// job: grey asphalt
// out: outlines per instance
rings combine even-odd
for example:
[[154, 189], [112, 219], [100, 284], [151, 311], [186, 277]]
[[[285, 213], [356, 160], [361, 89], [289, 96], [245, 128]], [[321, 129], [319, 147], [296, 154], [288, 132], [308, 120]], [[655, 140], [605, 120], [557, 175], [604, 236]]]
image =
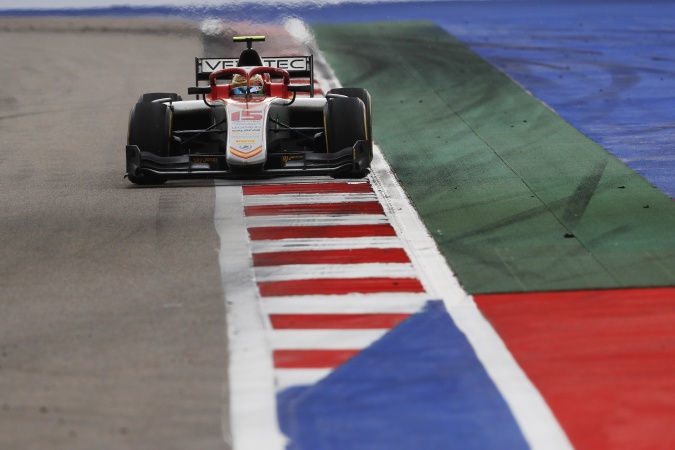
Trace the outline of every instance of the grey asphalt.
[[177, 182], [154, 188], [135, 187], [124, 179], [124, 151], [129, 110], [140, 94], [159, 90], [184, 94], [193, 82], [193, 58], [201, 53], [202, 45], [190, 25], [149, 21], [117, 21], [77, 19], [4, 19], [0, 20], [0, 449], [227, 449], [229, 437], [226, 394], [227, 348], [224, 305], [218, 261], [219, 240], [214, 227], [214, 191], [212, 182]]

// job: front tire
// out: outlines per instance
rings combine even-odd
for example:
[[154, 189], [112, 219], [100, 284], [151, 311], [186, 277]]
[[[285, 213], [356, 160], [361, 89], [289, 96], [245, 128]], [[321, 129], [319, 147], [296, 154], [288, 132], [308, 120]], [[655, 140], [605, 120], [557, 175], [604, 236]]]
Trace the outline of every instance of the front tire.
[[[358, 98], [334, 98], [328, 100], [324, 108], [324, 133], [326, 141], [326, 145], [328, 153], [334, 153], [354, 146], [357, 141], [367, 141], [367, 114], [364, 103]], [[368, 167], [357, 167], [359, 168], [344, 171], [334, 175], [337, 178], [362, 178], [368, 174]]]
[[[329, 90], [327, 95], [334, 94], [343, 95], [352, 98], [359, 98], [364, 104], [366, 112], [366, 138], [370, 143], [372, 149], [372, 102], [370, 94], [366, 89], [360, 88], [353, 88], [348, 87], [344, 88], [337, 88]], [[370, 158], [372, 162], [372, 153], [371, 151]]]
[[167, 182], [167, 177], [161, 176], [151, 173], [144, 173], [140, 176], [136, 176], [132, 174], [128, 174], [127, 177], [133, 184], [148, 186], [146, 185], [158, 185], [163, 184]]
[[[172, 110], [162, 103], [150, 103], [146, 102], [137, 104], [131, 109], [128, 136], [128, 145], [135, 145], [143, 152], [148, 152], [163, 157], [169, 156], [171, 136]], [[133, 174], [128, 174], [129, 181], [136, 184], [161, 184], [167, 181], [166, 177], [149, 173], [142, 173], [141, 175]]]

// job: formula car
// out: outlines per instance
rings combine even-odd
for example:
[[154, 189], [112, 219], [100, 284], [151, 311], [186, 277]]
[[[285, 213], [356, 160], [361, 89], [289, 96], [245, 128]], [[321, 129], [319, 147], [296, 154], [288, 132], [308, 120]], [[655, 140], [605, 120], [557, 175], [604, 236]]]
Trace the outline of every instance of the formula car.
[[294, 175], [330, 175], [334, 177], [361, 178], [368, 174], [373, 155], [372, 145], [371, 98], [366, 90], [358, 88], [332, 89], [323, 96], [315, 94], [313, 56], [267, 57], [263, 59], [253, 47], [253, 42], [265, 40], [264, 36], [233, 37], [234, 42], [245, 42], [246, 47], [238, 58], [195, 58], [196, 86], [188, 88], [188, 95], [196, 95], [194, 99], [184, 100], [176, 93], [144, 93], [130, 112], [126, 158], [126, 176], [134, 184], [162, 184], [168, 179], [193, 178], [255, 178]]

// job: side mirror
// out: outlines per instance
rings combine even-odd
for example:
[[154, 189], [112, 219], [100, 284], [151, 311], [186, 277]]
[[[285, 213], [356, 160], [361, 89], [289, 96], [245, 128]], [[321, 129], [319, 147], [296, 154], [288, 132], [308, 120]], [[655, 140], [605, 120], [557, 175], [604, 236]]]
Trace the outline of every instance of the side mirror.
[[287, 87], [288, 91], [291, 92], [297, 93], [298, 92], [304, 92], [311, 93], [312, 87], [312, 86], [308, 84], [306, 85], [295, 85], [289, 84]]
[[211, 86], [199, 86], [195, 87], [189, 87], [188, 90], [188, 95], [210, 94], [212, 90], [211, 91]]

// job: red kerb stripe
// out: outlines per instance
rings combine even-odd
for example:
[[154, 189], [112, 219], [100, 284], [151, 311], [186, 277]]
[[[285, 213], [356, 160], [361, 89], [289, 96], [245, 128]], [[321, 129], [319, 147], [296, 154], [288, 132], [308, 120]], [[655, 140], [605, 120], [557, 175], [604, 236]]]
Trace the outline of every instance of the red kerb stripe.
[[636, 448], [671, 448], [675, 440], [675, 407], [673, 402], [675, 387], [675, 287], [656, 288], [475, 295], [474, 299], [480, 310], [497, 332], [517, 362], [545, 399], [573, 445], [577, 449]]
[[243, 186], [243, 191], [244, 195], [259, 195], [282, 194], [320, 194], [324, 193], [328, 194], [333, 193], [372, 193], [373, 191], [369, 183], [365, 182], [351, 183], [341, 182], [329, 183], [288, 184]]
[[419, 280], [415, 278], [346, 278], [336, 279], [329, 279], [290, 280], [259, 282], [258, 285], [261, 296], [265, 297], [274, 296], [313, 295], [340, 295], [356, 293], [365, 293], [406, 292], [416, 293], [425, 292]]
[[395, 230], [388, 224], [374, 224], [370, 225], [351, 225], [329, 226], [294, 226], [272, 227], [252, 227], [248, 229], [251, 240], [271, 240], [295, 238], [337, 238], [360, 237], [387, 236], [396, 236]]
[[273, 266], [293, 264], [342, 264], [387, 263], [406, 263], [411, 262], [403, 249], [399, 248], [367, 248], [365, 249], [291, 251], [260, 253], [253, 254], [253, 264], [258, 267], [267, 266]]
[[386, 314], [381, 314], [272, 314], [269, 316], [274, 329], [391, 329], [404, 320], [408, 318], [410, 314], [401, 313], [399, 314]]
[[344, 203], [325, 203], [303, 204], [265, 205], [253, 205], [245, 207], [245, 216], [264, 216], [287, 215], [322, 214], [384, 214], [382, 206], [377, 202], [348, 202]]
[[346, 350], [275, 350], [273, 356], [275, 368], [334, 368], [342, 364], [360, 352], [360, 350], [344, 349]]

